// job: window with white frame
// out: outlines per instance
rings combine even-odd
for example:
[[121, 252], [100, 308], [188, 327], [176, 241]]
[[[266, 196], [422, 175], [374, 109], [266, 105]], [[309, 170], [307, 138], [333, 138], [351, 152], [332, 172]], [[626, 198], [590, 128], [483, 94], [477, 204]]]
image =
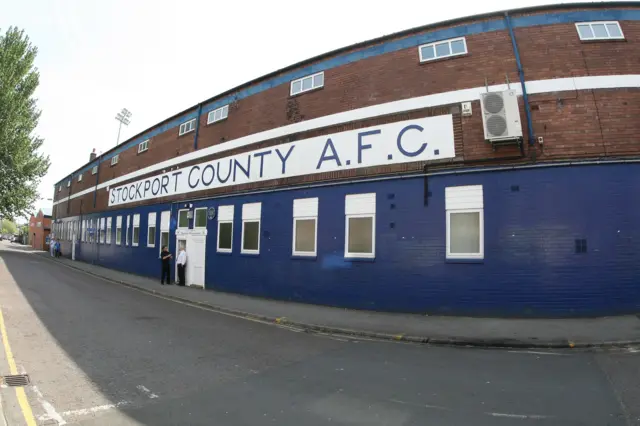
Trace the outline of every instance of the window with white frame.
[[117, 154], [115, 155], [111, 158], [111, 166], [113, 166], [117, 164], [119, 160], [119, 155]]
[[243, 204], [242, 211], [242, 240], [241, 253], [255, 254], [259, 254], [260, 240], [261, 205], [260, 201], [256, 203]]
[[290, 95], [294, 95], [316, 89], [324, 86], [324, 72], [320, 72], [315, 74], [294, 80], [291, 83], [290, 91]]
[[96, 175], [98, 170], [98, 166], [93, 166], [92, 171], [92, 175]]
[[147, 226], [148, 224], [147, 241], [147, 247], [155, 247], [156, 233], [156, 213], [151, 211], [148, 215], [148, 221]]
[[170, 210], [161, 212], [160, 237], [159, 254], [164, 246], [169, 247], [170, 218]]
[[140, 223], [140, 214], [134, 214], [133, 217], [133, 223], [132, 242], [132, 246], [136, 247], [139, 245]]
[[105, 243], [105, 232], [104, 228], [106, 224], [106, 219], [104, 218], [100, 218], [99, 221], [99, 233], [100, 243], [103, 244]]
[[419, 50], [420, 62], [424, 62], [454, 56], [468, 54], [465, 37], [440, 41], [419, 46]]
[[61, 192], [62, 187], [61, 184], [58, 188], [58, 192]]
[[82, 173], [78, 175], [78, 182], [82, 182], [83, 178], [83, 174]]
[[194, 228], [206, 228], [207, 224], [207, 208], [197, 208], [195, 209], [194, 220]]
[[446, 226], [446, 258], [451, 259], [484, 259], [484, 229], [483, 206], [483, 185], [445, 187]]
[[106, 218], [106, 231], [105, 229], [106, 237], [106, 244], [111, 244], [112, 224], [112, 219], [113, 218], [110, 217]]
[[178, 228], [188, 228], [189, 226], [188, 209], [178, 210]]
[[196, 123], [196, 119], [193, 119], [181, 124], [179, 128], [179, 135], [183, 135], [192, 131], [195, 130]]
[[376, 193], [366, 193], [364, 194], [356, 194], [346, 195], [345, 200], [345, 257], [350, 258], [375, 258], [375, 227], [376, 197]]
[[131, 216], [129, 215], [127, 215], [126, 219], [125, 238], [125, 244], [126, 246], [130, 245], [130, 235], [129, 231], [131, 223]]
[[121, 245], [122, 235], [122, 216], [117, 216], [116, 221], [116, 245]]
[[225, 252], [229, 253], [232, 252], [233, 231], [234, 209], [234, 205], [229, 205], [227, 206], [219, 206], [217, 215], [218, 219], [217, 252]]
[[229, 106], [227, 105], [224, 106], [216, 109], [212, 111], [208, 114], [207, 124], [209, 124], [224, 120], [228, 117], [228, 114]]
[[318, 197], [315, 198], [295, 199], [293, 205], [293, 235], [292, 254], [298, 256], [316, 256], [317, 234], [318, 210]]
[[65, 186], [70, 187], [71, 183], [71, 179], [67, 181], [67, 185]]
[[149, 140], [145, 140], [138, 145], [138, 153], [141, 153], [147, 151], [148, 149]]
[[608, 40], [625, 39], [618, 21], [600, 21], [598, 22], [588, 22], [576, 23], [576, 27], [581, 40]]

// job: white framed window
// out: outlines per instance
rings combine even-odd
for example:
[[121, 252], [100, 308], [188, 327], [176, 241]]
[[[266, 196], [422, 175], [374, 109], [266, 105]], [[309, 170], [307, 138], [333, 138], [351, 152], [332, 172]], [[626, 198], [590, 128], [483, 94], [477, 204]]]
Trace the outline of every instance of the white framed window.
[[117, 164], [119, 160], [119, 154], [115, 154], [111, 159], [111, 166], [113, 166]]
[[192, 131], [195, 130], [196, 120], [197, 119], [193, 119], [181, 124], [179, 128], [179, 135], [183, 135]]
[[156, 235], [156, 223], [157, 225], [156, 217], [156, 213], [151, 211], [148, 215], [148, 222], [147, 243], [147, 247], [155, 247]]
[[188, 214], [189, 210], [187, 209], [183, 209], [178, 211], [178, 228], [188, 228], [189, 226], [189, 221]]
[[101, 244], [104, 244], [105, 242], [105, 232], [104, 228], [106, 223], [106, 219], [104, 218], [100, 218], [99, 221], [99, 240]]
[[258, 202], [254, 203], [243, 204], [242, 211], [242, 240], [241, 253], [254, 254], [258, 254], [260, 246], [261, 205], [262, 203]]
[[207, 209], [208, 208], [205, 207], [201, 208], [197, 208], [195, 209], [194, 218], [194, 228], [206, 228], [207, 224]]
[[356, 194], [346, 195], [345, 200], [345, 257], [350, 258], [375, 258], [375, 227], [376, 197], [376, 193], [366, 193], [364, 194]]
[[624, 36], [618, 21], [598, 21], [596, 22], [583, 22], [575, 24], [580, 40], [611, 40], [624, 39]]
[[71, 183], [71, 179], [67, 181], [67, 186], [66, 184], [67, 188], [70, 187]]
[[140, 214], [134, 214], [133, 217], [133, 223], [132, 242], [132, 246], [136, 247], [139, 245], [140, 227]]
[[207, 124], [209, 124], [224, 120], [228, 117], [228, 114], [229, 106], [227, 105], [224, 106], [216, 109], [212, 111], [208, 114]]
[[419, 52], [420, 62], [424, 62], [443, 58], [467, 54], [467, 50], [466, 39], [463, 37], [440, 41], [419, 46]]
[[83, 178], [83, 174], [79, 174], [78, 177], [78, 182], [82, 182]]
[[138, 145], [138, 153], [141, 153], [147, 151], [148, 149], [149, 140], [145, 140]]
[[96, 175], [98, 170], [98, 166], [96, 165], [97, 166], [93, 166], [92, 171], [92, 175]]
[[125, 246], [131, 245], [130, 244], [130, 234], [129, 232], [131, 221], [130, 222], [131, 216], [129, 215], [127, 215], [126, 219], [125, 238]]
[[292, 254], [298, 256], [316, 256], [317, 250], [317, 234], [318, 212], [318, 197], [314, 198], [295, 199], [293, 205], [293, 231]]
[[226, 206], [219, 206], [217, 218], [218, 218], [217, 249], [218, 252], [232, 253], [233, 235], [234, 205], [228, 205]]
[[162, 211], [161, 214], [160, 232], [160, 236], [159, 255], [163, 247], [169, 247], [170, 218], [170, 211]]
[[116, 221], [116, 245], [121, 245], [122, 239], [122, 216], [117, 216]]
[[106, 219], [106, 244], [111, 244], [112, 226], [112, 219], [113, 218], [109, 217], [107, 218]]
[[292, 81], [290, 88], [290, 95], [294, 95], [308, 91], [323, 87], [324, 85], [324, 71], [308, 76], [303, 77]]
[[446, 259], [484, 259], [484, 228], [483, 205], [483, 185], [445, 187], [446, 226]]
[[58, 188], [58, 192], [61, 192], [62, 187], [61, 184]]

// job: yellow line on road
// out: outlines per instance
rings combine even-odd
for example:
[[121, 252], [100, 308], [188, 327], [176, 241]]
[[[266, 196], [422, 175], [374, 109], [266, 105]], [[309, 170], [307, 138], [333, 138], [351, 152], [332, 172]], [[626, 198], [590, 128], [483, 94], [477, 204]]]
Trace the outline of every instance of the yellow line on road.
[[[7, 359], [9, 366], [10, 374], [14, 375], [18, 374], [17, 367], [10, 346], [3, 316], [1, 308], [0, 311], [0, 331], [2, 335], [2, 340]], [[23, 387], [16, 387], [15, 389], [18, 401], [27, 425], [28, 426], [37, 426], [37, 424]]]

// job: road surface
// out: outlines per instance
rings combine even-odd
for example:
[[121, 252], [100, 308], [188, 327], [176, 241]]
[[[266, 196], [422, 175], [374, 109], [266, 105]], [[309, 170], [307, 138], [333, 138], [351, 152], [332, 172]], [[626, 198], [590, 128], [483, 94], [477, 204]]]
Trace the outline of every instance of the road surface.
[[[630, 348], [607, 351], [528, 351], [438, 347], [338, 338], [309, 334], [229, 316], [162, 299], [81, 273], [0, 241], [0, 306], [10, 347], [18, 372], [28, 374], [32, 382], [24, 389], [37, 424], [42, 425], [301, 425], [434, 425], [439, 426], [498, 425], [640, 425], [640, 349]], [[27, 424], [14, 389], [5, 387], [0, 390], [8, 424]], [[10, 374], [7, 353], [2, 350], [0, 375]]]

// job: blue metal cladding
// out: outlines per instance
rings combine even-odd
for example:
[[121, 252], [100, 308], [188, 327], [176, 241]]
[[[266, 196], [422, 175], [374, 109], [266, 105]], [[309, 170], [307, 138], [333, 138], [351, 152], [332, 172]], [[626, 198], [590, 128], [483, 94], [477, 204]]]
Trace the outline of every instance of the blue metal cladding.
[[[429, 178], [431, 197], [427, 207], [423, 201], [424, 179], [416, 178], [357, 183], [194, 201], [194, 208], [234, 205], [233, 254], [216, 253], [217, 219], [207, 221], [206, 288], [262, 297], [358, 309], [457, 315], [514, 316], [594, 316], [637, 312], [640, 307], [640, 165], [618, 164], [544, 168], [434, 176]], [[455, 263], [445, 261], [445, 186], [483, 185], [484, 209], [485, 260], [473, 263]], [[78, 258], [140, 275], [159, 276], [158, 246], [146, 249], [147, 212], [158, 211], [158, 244], [160, 211], [171, 209], [169, 204], [134, 209], [141, 214], [140, 247], [118, 247], [113, 236], [111, 246], [82, 243]], [[376, 258], [372, 261], [344, 260], [345, 194], [376, 192]], [[293, 199], [319, 197], [317, 257], [309, 259], [292, 258]], [[242, 227], [242, 204], [262, 202], [260, 254], [255, 256], [240, 255]], [[576, 240], [587, 240], [587, 253], [576, 252]], [[175, 223], [172, 219], [171, 250], [175, 251]], [[112, 212], [114, 227], [116, 215], [133, 214], [133, 210]], [[177, 214], [177, 205], [173, 206], [173, 219]]]

